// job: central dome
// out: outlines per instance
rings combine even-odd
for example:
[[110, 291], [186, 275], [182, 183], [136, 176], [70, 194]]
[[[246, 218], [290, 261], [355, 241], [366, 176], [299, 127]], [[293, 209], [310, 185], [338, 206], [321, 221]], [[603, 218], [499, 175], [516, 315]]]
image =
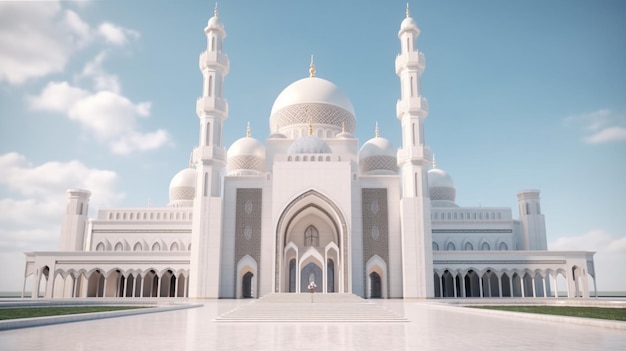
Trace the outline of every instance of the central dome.
[[291, 84], [280, 93], [273, 105], [270, 118], [270, 129], [294, 137], [305, 134], [310, 122], [314, 127], [320, 137], [332, 137], [341, 132], [344, 126], [347, 132], [353, 133], [356, 123], [354, 109], [349, 99], [336, 85], [324, 79], [316, 77], [307, 77]]

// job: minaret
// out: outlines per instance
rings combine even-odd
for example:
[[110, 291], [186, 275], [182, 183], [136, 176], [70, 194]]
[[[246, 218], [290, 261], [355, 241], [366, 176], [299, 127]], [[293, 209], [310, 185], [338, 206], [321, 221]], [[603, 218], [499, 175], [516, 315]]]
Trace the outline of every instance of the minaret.
[[88, 219], [88, 206], [91, 193], [87, 190], [79, 189], [69, 189], [67, 192], [67, 202], [66, 213], [64, 217], [61, 229], [60, 244], [60, 251], [84, 251], [84, 246], [85, 230]]
[[519, 206], [519, 217], [522, 231], [521, 236], [518, 240], [518, 249], [523, 250], [547, 250], [547, 243], [545, 222], [545, 218], [540, 209], [540, 194], [539, 190], [524, 190], [517, 194]]
[[192, 224], [190, 275], [189, 284], [189, 297], [217, 298], [219, 293], [219, 284], [223, 202], [222, 191], [223, 175], [226, 162], [226, 152], [222, 145], [222, 132], [223, 124], [228, 115], [228, 103], [223, 97], [223, 81], [229, 70], [229, 59], [223, 51], [223, 40], [227, 35], [218, 17], [218, 10], [216, 4], [213, 16], [204, 30], [207, 37], [207, 50], [200, 55], [199, 66], [203, 76], [203, 92], [197, 103], [197, 113], [200, 123], [200, 135], [199, 146], [193, 151], [193, 161], [198, 172]]
[[403, 246], [403, 298], [421, 298], [434, 297], [432, 250], [432, 236], [430, 214], [430, 203], [427, 180], [427, 172], [430, 167], [432, 156], [424, 141], [424, 121], [428, 113], [427, 100], [421, 96], [420, 78], [424, 68], [424, 56], [414, 46], [420, 32], [415, 22], [410, 16], [409, 8], [407, 3], [406, 17], [402, 22], [398, 35], [402, 49], [395, 62], [396, 73], [400, 77], [401, 89], [401, 97], [396, 106], [397, 118], [401, 121], [402, 131], [402, 147], [398, 152], [397, 158], [402, 176], [401, 223]]

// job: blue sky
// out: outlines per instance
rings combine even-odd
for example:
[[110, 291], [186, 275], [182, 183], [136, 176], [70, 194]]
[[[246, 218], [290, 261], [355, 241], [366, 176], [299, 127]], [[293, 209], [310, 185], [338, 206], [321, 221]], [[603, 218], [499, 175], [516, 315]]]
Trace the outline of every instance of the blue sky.
[[[427, 58], [421, 86], [431, 108], [426, 123], [426, 140], [437, 156], [438, 166], [451, 174], [457, 186], [457, 203], [464, 206], [503, 206], [516, 208], [516, 191], [528, 188], [540, 188], [551, 249], [597, 251], [598, 289], [626, 291], [626, 281], [618, 268], [626, 265], [626, 218], [623, 214], [626, 191], [626, 3], [619, 1], [410, 1], [411, 14], [422, 31], [417, 45]], [[189, 154], [199, 139], [194, 104], [202, 89], [197, 57], [207, 46], [203, 31], [215, 3], [204, 1], [133, 1], [0, 3], [0, 253], [0, 262], [5, 274], [0, 290], [20, 290], [24, 251], [56, 250], [67, 188], [92, 189], [91, 214], [102, 207], [166, 206], [171, 176], [188, 165]], [[262, 141], [269, 133], [269, 114], [274, 100], [288, 84], [307, 75], [310, 55], [314, 53], [318, 76], [336, 83], [352, 101], [357, 115], [357, 136], [362, 143], [374, 135], [374, 123], [379, 122], [382, 135], [400, 147], [400, 125], [395, 116], [395, 103], [399, 96], [399, 81], [394, 71], [394, 60], [399, 50], [398, 31], [406, 6], [404, 1], [222, 1], [218, 13], [228, 33], [224, 46], [232, 64], [223, 92], [231, 105], [223, 139], [226, 147], [245, 134], [246, 122], [251, 121], [253, 135]]]

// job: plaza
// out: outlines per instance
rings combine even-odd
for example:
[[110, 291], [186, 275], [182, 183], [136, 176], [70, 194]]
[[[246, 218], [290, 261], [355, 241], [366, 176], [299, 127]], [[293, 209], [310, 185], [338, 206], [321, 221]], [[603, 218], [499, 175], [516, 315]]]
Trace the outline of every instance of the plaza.
[[[261, 300], [197, 300], [189, 299], [189, 303], [198, 303], [203, 306], [178, 310], [12, 330], [0, 331], [0, 349], [5, 350], [207, 350], [414, 350], [439, 350], [462, 349], [485, 350], [501, 349], [518, 350], [539, 349], [562, 350], [623, 350], [626, 345], [626, 322], [600, 321], [600, 325], [592, 325], [597, 320], [549, 316], [521, 316], [515, 313], [486, 311], [461, 307], [449, 302], [472, 303], [472, 299], [460, 300], [363, 300], [403, 316], [405, 320], [367, 322], [325, 321], [239, 322], [220, 321], [216, 318], [247, 304], [259, 304]], [[626, 301], [605, 301], [601, 299], [578, 299], [578, 304], [625, 306]], [[522, 299], [495, 299], [480, 299], [480, 303], [520, 303]], [[538, 304], [553, 303], [554, 299], [536, 298], [531, 303]], [[172, 303], [171, 299], [153, 299], [148, 302], [165, 304]], [[566, 299], [557, 299], [558, 304], [566, 304]], [[120, 299], [108, 299], [113, 303]]]

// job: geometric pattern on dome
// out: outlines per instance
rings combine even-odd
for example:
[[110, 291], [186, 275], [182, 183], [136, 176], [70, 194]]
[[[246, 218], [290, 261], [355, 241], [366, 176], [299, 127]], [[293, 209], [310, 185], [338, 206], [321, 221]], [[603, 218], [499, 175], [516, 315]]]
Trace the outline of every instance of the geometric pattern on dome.
[[454, 188], [446, 187], [431, 187], [430, 190], [430, 199], [433, 200], [440, 200], [455, 201], [456, 190]]
[[396, 157], [392, 156], [384, 155], [378, 155], [376, 156], [371, 156], [364, 159], [359, 162], [361, 172], [364, 173], [375, 170], [388, 170], [397, 173], [398, 169]]
[[305, 124], [314, 124], [332, 125], [341, 128], [345, 124], [345, 132], [354, 133], [356, 121], [353, 115], [344, 109], [336, 106], [322, 103], [301, 103], [287, 106], [274, 113], [270, 118], [270, 130], [275, 130], [292, 125]]
[[175, 187], [171, 188], [169, 193], [170, 197], [170, 201], [185, 200], [193, 200], [195, 196], [195, 187], [187, 186], [177, 186], [179, 187]]
[[242, 170], [242, 169], [249, 170], [255, 170], [260, 172], [264, 172], [265, 168], [265, 161], [259, 157], [255, 156], [247, 155], [237, 155], [228, 158], [227, 165], [227, 171]]

